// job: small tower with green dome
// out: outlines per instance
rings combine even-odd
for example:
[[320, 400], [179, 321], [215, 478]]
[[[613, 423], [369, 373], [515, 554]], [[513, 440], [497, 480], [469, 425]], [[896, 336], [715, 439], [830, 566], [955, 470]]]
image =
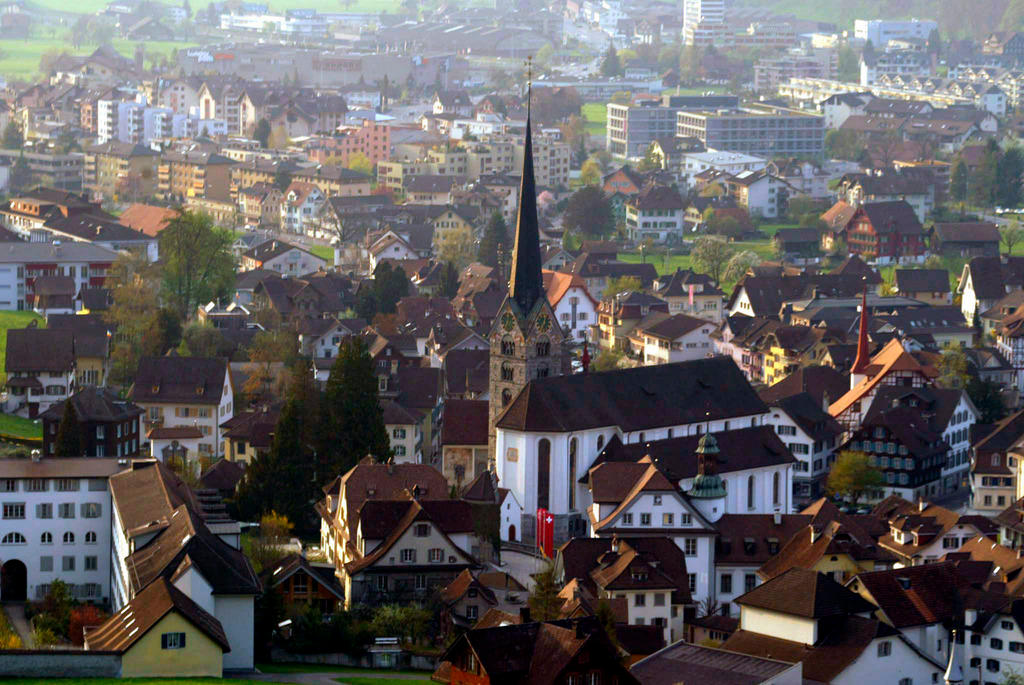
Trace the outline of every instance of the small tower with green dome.
[[725, 484], [717, 473], [717, 468], [719, 449], [715, 438], [710, 432], [705, 432], [700, 438], [696, 452], [698, 462], [697, 469], [697, 475], [694, 480], [692, 488], [686, 493], [695, 506], [708, 521], [713, 523], [719, 520], [725, 512], [725, 503], [726, 493]]

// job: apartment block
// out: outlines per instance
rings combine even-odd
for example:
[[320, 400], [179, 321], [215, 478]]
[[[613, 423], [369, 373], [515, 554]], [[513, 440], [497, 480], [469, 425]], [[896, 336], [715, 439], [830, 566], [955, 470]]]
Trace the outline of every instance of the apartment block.
[[816, 157], [823, 154], [824, 136], [824, 120], [822, 116], [795, 109], [759, 104], [753, 104], [728, 110], [708, 111], [680, 111], [676, 113], [676, 136], [697, 138], [709, 149], [744, 153], [772, 158], [783, 157]]

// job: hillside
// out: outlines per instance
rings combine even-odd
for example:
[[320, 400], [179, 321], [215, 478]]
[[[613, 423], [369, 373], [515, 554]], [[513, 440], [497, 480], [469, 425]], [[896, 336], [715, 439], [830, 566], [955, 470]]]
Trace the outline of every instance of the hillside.
[[933, 18], [938, 21], [943, 38], [969, 38], [982, 39], [993, 30], [1018, 30], [1024, 28], [1024, 0], [846, 0], [842, 2], [817, 2], [813, 0], [737, 0], [737, 5], [758, 7], [771, 10], [779, 14], [792, 14], [799, 18], [834, 23], [841, 29], [852, 30], [854, 19], [895, 18]]

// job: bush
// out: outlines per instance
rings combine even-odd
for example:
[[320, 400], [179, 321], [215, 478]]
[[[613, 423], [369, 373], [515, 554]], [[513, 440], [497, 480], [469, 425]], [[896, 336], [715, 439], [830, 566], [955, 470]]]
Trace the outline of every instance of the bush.
[[72, 609], [69, 620], [68, 635], [72, 643], [77, 646], [84, 645], [84, 629], [87, 627], [93, 627], [101, 624], [108, 618], [107, 614], [94, 605], [88, 604]]
[[61, 640], [58, 634], [53, 630], [49, 628], [37, 628], [33, 633], [33, 639], [37, 648], [44, 647], [48, 647], [60, 644]]

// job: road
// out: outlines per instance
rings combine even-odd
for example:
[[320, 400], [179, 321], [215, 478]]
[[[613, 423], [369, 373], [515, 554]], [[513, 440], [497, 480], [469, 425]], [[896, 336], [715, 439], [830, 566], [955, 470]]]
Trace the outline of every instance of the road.
[[350, 671], [341, 670], [334, 672], [323, 671], [300, 673], [247, 673], [225, 674], [225, 678], [230, 679], [232, 678], [277, 683], [295, 683], [301, 685], [337, 685], [337, 679], [348, 677], [361, 679], [404, 680], [421, 682], [430, 676], [425, 673], [418, 675], [404, 674], [386, 670], [374, 671]]
[[3, 605], [3, 610], [9, 620], [10, 624], [18, 634], [22, 640], [23, 648], [28, 649], [33, 649], [35, 645], [33, 640], [31, 627], [26, 618], [25, 611], [25, 603], [21, 602], [8, 602]]

